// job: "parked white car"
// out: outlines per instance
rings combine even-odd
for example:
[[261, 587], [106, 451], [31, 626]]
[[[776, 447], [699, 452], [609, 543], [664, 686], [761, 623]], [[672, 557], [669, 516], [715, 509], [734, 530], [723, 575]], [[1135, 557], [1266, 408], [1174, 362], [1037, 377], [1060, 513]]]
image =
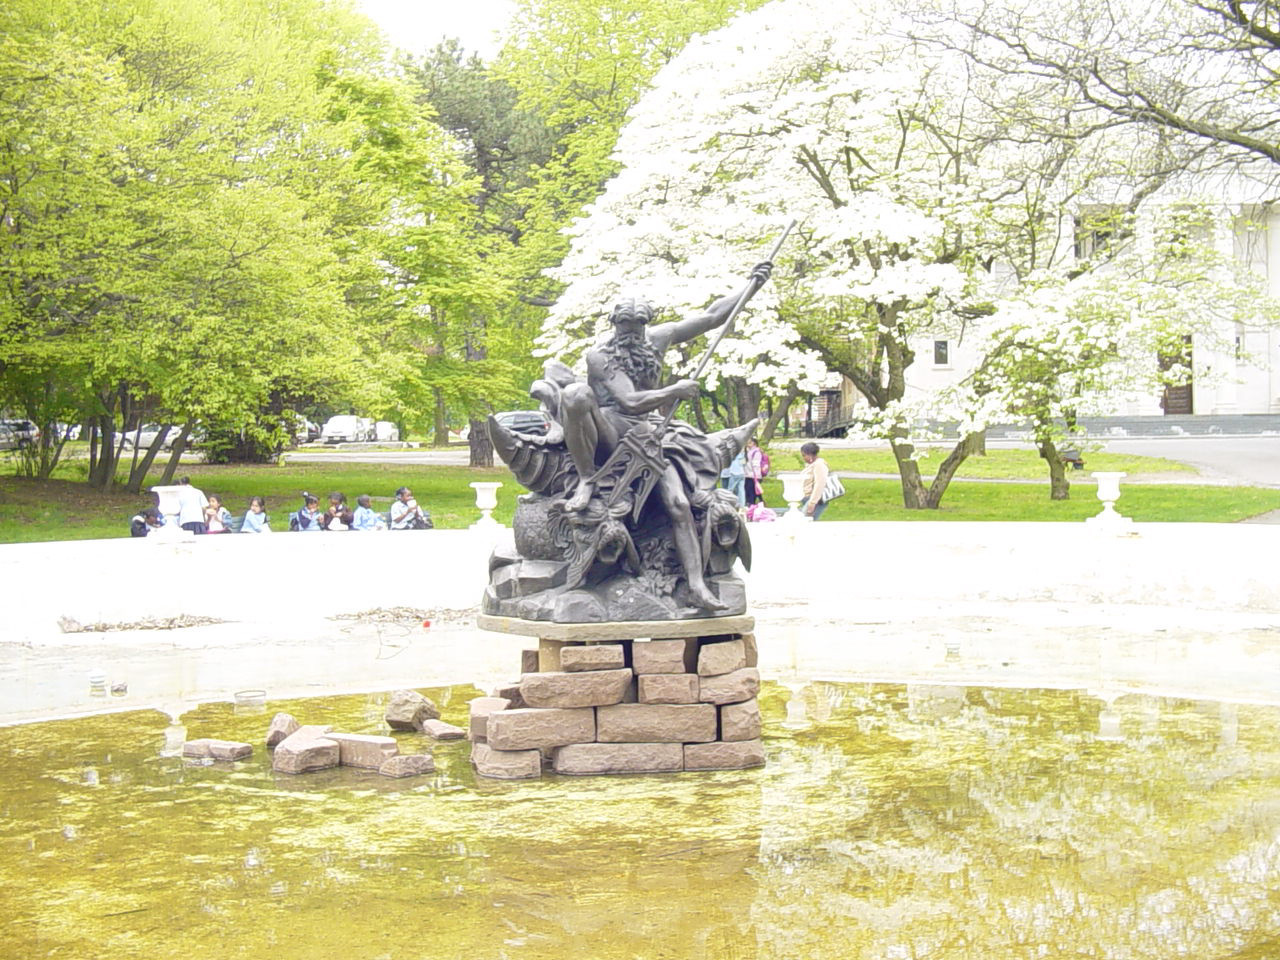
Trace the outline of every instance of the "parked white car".
[[398, 427], [394, 423], [387, 421], [378, 421], [375, 425], [375, 439], [380, 442], [398, 442], [400, 439], [400, 433]]
[[136, 429], [126, 431], [123, 435], [123, 445], [125, 449], [131, 449], [136, 441], [139, 449], [149, 449], [159, 441], [164, 449], [170, 448], [182, 430], [176, 426], [170, 428], [166, 431], [162, 425], [150, 424], [143, 424], [140, 434]]
[[324, 425], [321, 431], [321, 440], [326, 443], [355, 442], [373, 439], [373, 421], [367, 418], [363, 418], [352, 415], [338, 415], [330, 418]]

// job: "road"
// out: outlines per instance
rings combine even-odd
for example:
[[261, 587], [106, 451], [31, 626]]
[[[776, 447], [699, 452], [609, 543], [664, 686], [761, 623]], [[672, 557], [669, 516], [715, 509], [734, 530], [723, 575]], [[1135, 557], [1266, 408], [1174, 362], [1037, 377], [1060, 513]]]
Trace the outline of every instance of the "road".
[[1197, 467], [1205, 478], [1243, 485], [1280, 488], [1280, 437], [1182, 437], [1108, 440], [1103, 443], [1108, 452], [1171, 459]]

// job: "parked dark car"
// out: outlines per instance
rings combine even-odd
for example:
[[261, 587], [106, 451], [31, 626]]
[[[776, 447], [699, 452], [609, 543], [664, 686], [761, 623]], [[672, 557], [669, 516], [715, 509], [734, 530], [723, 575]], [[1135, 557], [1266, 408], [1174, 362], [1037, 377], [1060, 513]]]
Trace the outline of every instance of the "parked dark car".
[[494, 414], [494, 419], [501, 425], [507, 429], [516, 432], [543, 435], [547, 434], [550, 426], [550, 421], [546, 414], [539, 410], [523, 410], [521, 411], [507, 411]]

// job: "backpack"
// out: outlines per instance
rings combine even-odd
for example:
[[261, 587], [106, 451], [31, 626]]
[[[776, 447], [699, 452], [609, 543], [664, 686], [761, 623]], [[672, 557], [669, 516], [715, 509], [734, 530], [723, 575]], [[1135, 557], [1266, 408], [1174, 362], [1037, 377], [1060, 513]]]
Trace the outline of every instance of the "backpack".
[[770, 458], [761, 448], [761, 458], [760, 462], [761, 480], [769, 475], [770, 465]]

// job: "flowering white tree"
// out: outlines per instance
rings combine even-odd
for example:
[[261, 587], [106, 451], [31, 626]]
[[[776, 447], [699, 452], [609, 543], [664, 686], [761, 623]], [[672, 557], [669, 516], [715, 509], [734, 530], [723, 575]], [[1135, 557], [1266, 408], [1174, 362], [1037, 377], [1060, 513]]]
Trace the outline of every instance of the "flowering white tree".
[[[801, 223], [769, 286], [758, 295], [735, 337], [722, 344], [716, 368], [780, 392], [788, 386], [811, 390], [832, 370], [848, 378], [873, 411], [870, 432], [892, 443], [908, 508], [936, 507], [976, 435], [988, 422], [1030, 415], [1020, 379], [1043, 379], [1043, 369], [1018, 362], [1010, 343], [1062, 330], [1045, 289], [1063, 290], [1071, 277], [1069, 210], [1081, 196], [1143, 172], [1144, 190], [1128, 192], [1124, 205], [1132, 213], [1186, 158], [1177, 145], [1139, 128], [1115, 131], [1103, 119], [1070, 138], [1029, 114], [1001, 110], [1007, 101], [1030, 97], [1072, 113], [1069, 87], [1058, 78], [1033, 77], [1015, 85], [1006, 74], [982, 71], [952, 43], [936, 43], [895, 13], [801, 0], [778, 0], [693, 43], [657, 75], [652, 91], [633, 109], [617, 146], [623, 170], [571, 231], [574, 245], [556, 275], [568, 287], [550, 316], [540, 343], [550, 353], [565, 353], [607, 315], [608, 305], [619, 292], [661, 292], [663, 306], [686, 312], [731, 289], [785, 217]], [[920, 339], [973, 337], [986, 328], [1006, 331], [983, 342], [1001, 357], [986, 358], [959, 388], [909, 395], [906, 377]], [[917, 424], [941, 417], [960, 421], [963, 435], [926, 487], [917, 463]], [[1059, 350], [1055, 389], [1070, 390], [1069, 369], [1127, 334], [1123, 328], [1095, 323], [1078, 328], [1078, 347]], [[1089, 362], [1089, 386], [1119, 368]], [[1112, 311], [1112, 316], [1151, 321], [1146, 311]], [[1096, 302], [1107, 288], [1102, 285], [1078, 303]]]
[[1213, 338], [1215, 329], [1233, 328], [1235, 322], [1274, 323], [1280, 318], [1280, 306], [1266, 291], [1262, 279], [1217, 249], [1212, 242], [1213, 207], [1185, 203], [1152, 211], [1137, 238], [1121, 243], [1101, 268], [1064, 274], [1044, 271], [1030, 277], [1000, 302], [996, 311], [977, 333], [979, 366], [954, 388], [958, 406], [991, 410], [996, 417], [1008, 414], [1029, 423], [1038, 450], [1049, 466], [1051, 499], [1067, 499], [1069, 487], [1058, 445], [1073, 442], [1079, 417], [1108, 412], [1106, 403], [1119, 392], [1145, 393], [1182, 380], [1191, 372], [1174, 363], [1160, 368], [1152, 358], [1182, 354], [1182, 340], [1193, 331], [1202, 338]]
[[[895, 441], [908, 506], [935, 506], [950, 473], [931, 492], [924, 490], [909, 438], [912, 422], [927, 411], [907, 407], [905, 372], [912, 360], [911, 341], [923, 332], [958, 329], [976, 287], [983, 195], [965, 178], [940, 122], [952, 79], [937, 55], [901, 39], [889, 20], [853, 7], [839, 12], [808, 0], [769, 4], [709, 37], [694, 41], [657, 77], [653, 91], [636, 106], [617, 149], [626, 166], [574, 230], [574, 246], [558, 273], [570, 285], [552, 313], [542, 344], [551, 352], [564, 352], [622, 288], [662, 290], [666, 306], [689, 311], [732, 286], [785, 216], [799, 218], [798, 237], [782, 265], [718, 360], [718, 372], [738, 374], [777, 393], [793, 384], [812, 390], [832, 369], [848, 376], [880, 415], [881, 434]], [[719, 278], [720, 290], [707, 290], [707, 277]]]

